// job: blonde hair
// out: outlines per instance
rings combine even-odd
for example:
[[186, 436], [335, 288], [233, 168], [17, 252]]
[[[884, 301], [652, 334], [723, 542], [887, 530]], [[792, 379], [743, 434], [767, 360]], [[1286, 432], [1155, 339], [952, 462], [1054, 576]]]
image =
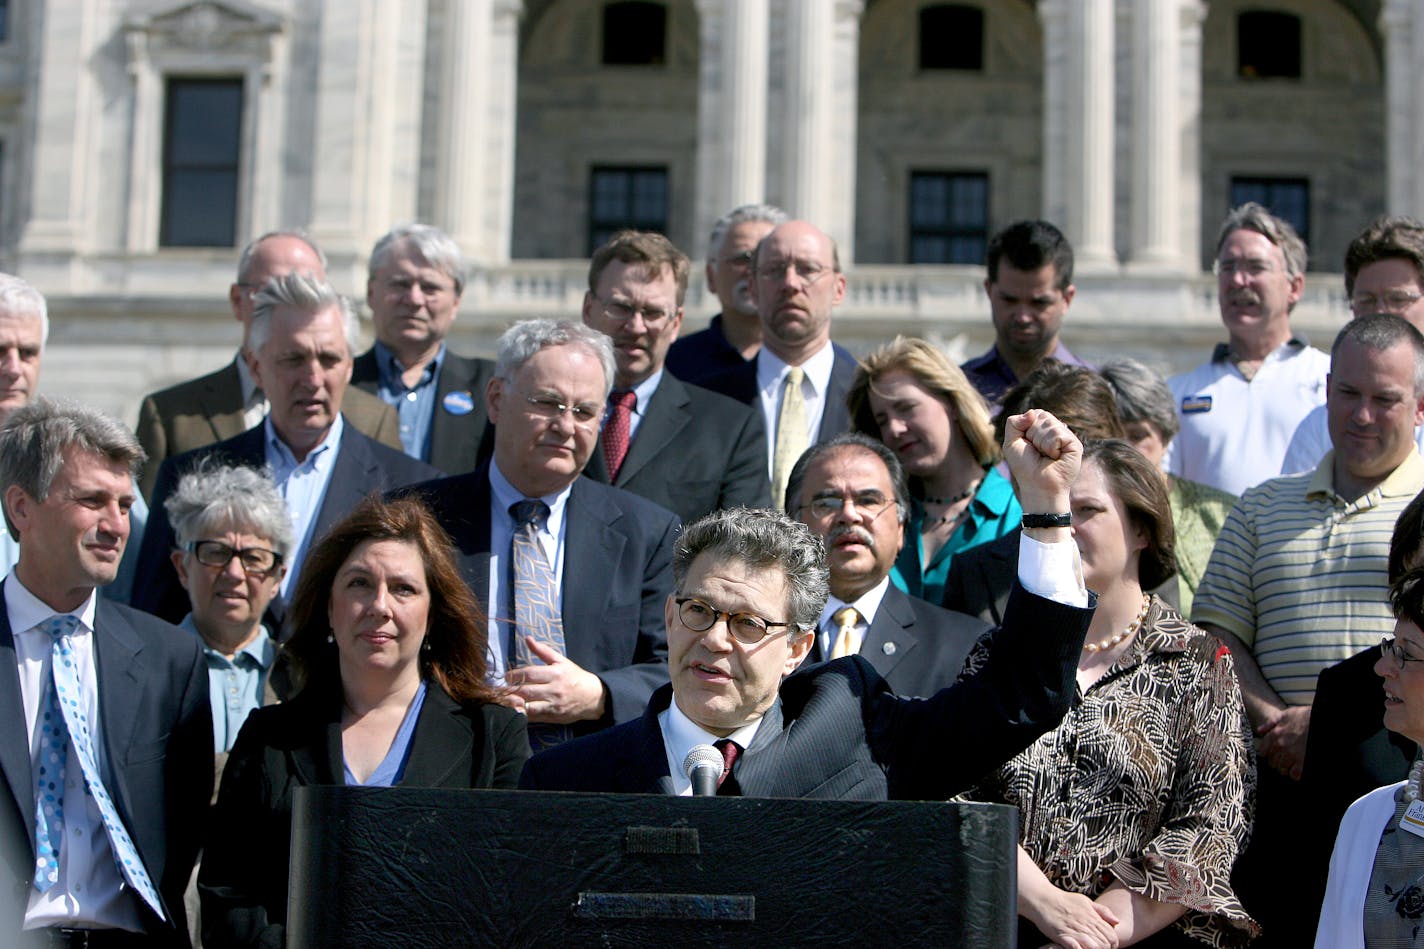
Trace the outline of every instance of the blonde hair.
[[950, 406], [957, 417], [955, 424], [962, 434], [971, 452], [980, 464], [986, 466], [998, 461], [999, 454], [987, 404], [959, 367], [955, 365], [936, 347], [922, 339], [897, 336], [893, 341], [882, 346], [861, 360], [847, 397], [847, 403], [855, 430], [879, 439], [881, 433], [869, 404], [869, 395], [876, 381], [891, 372], [899, 370], [911, 374], [921, 386]]

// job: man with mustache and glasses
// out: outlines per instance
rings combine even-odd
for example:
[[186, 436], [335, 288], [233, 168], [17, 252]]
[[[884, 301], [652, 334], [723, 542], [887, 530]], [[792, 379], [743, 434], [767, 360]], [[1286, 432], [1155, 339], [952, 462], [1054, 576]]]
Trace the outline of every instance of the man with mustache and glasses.
[[1228, 332], [1228, 342], [1217, 344], [1210, 362], [1168, 380], [1181, 422], [1181, 431], [1168, 448], [1166, 466], [1169, 473], [1237, 495], [1280, 472], [1288, 445], [1299, 423], [1324, 400], [1329, 358], [1291, 330], [1289, 314], [1302, 295], [1307, 248], [1290, 224], [1251, 201], [1231, 211], [1220, 229], [1215, 262], [1221, 318]]
[[898, 695], [927, 696], [954, 683], [973, 644], [990, 627], [982, 620], [910, 597], [889, 582], [889, 573], [903, 542], [903, 524], [909, 512], [908, 488], [900, 461], [883, 443], [858, 433], [845, 433], [808, 449], [797, 462], [787, 483], [786, 510], [813, 531], [826, 545], [830, 595], [821, 613], [808, 661], [815, 661], [859, 654], [868, 661]]

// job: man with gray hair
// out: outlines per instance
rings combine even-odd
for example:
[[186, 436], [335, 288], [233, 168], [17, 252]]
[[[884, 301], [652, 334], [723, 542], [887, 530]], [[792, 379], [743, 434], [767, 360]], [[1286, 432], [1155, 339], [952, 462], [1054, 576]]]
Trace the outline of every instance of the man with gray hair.
[[911, 511], [905, 473], [896, 455], [881, 442], [859, 433], [844, 433], [809, 448], [795, 464], [787, 484], [786, 511], [812, 530], [826, 545], [830, 595], [818, 618], [809, 662], [861, 654], [898, 695], [928, 696], [954, 683], [972, 646], [990, 627], [982, 620], [910, 597], [890, 583], [889, 575], [904, 542], [903, 526]]
[[458, 547], [462, 573], [489, 616], [490, 677], [507, 686], [530, 720], [531, 743], [539, 747], [637, 717], [655, 687], [667, 681], [666, 644], [661, 619], [662, 603], [672, 586], [670, 556], [677, 518], [670, 512], [634, 494], [581, 476], [598, 440], [600, 422], [616, 370], [612, 345], [604, 334], [570, 321], [531, 320], [515, 324], [499, 340], [496, 373], [484, 392], [494, 432], [492, 460], [475, 471], [408, 489], [428, 502]]
[[[43, 295], [27, 282], [16, 276], [0, 273], [0, 425], [15, 410], [27, 404], [36, 393], [43, 351], [48, 335], [47, 305]], [[0, 537], [0, 577], [12, 568], [19, 555], [18, 543], [5, 531]]]
[[487, 427], [484, 390], [495, 370], [492, 361], [459, 356], [449, 350], [445, 341], [456, 318], [464, 286], [465, 268], [460, 249], [449, 235], [431, 225], [417, 223], [395, 227], [375, 243], [368, 263], [367, 303], [372, 312], [376, 336], [373, 348], [355, 359], [352, 383], [393, 406], [399, 416], [401, 441], [406, 453], [452, 475], [473, 470], [478, 464]]
[[[678, 538], [673, 565], [677, 589], [663, 601], [671, 682], [654, 693], [642, 716], [614, 729], [533, 756], [526, 766], [520, 785], [534, 789], [669, 794], [692, 794], [686, 763], [708, 745], [722, 754], [717, 794], [762, 797], [944, 800], [1022, 749], [1061, 719], [1073, 701], [1077, 660], [1091, 613], [1068, 526], [1066, 513], [1028, 524], [1020, 557], [1020, 579], [993, 647], [994, 668], [923, 700], [897, 698], [865, 659], [855, 654], [793, 674], [809, 653], [829, 589], [823, 545], [807, 526], [770, 511], [738, 509], [716, 512], [688, 526]], [[1081, 462], [1081, 445], [1062, 422], [1036, 410], [1008, 421], [1005, 453], [1027, 511], [1067, 512], [1068, 491]]]
[[299, 575], [303, 556], [312, 543], [370, 492], [387, 490], [438, 476], [438, 470], [376, 442], [345, 422], [342, 410], [352, 370], [352, 348], [357, 338], [357, 321], [349, 303], [327, 284], [309, 275], [295, 272], [271, 280], [256, 294], [249, 336], [249, 365], [271, 404], [265, 419], [238, 436], [164, 461], [153, 494], [152, 516], [140, 553], [133, 605], [176, 623], [189, 608], [170, 556], [176, 539], [164, 504], [180, 477], [205, 458], [270, 470], [291, 517], [294, 543], [278, 596], [269, 607], [269, 620], [275, 630], [285, 612], [285, 600]]
[[[267, 397], [248, 365], [249, 333], [255, 295], [271, 278], [299, 271], [324, 282], [326, 257], [304, 232], [294, 229], [266, 232], [248, 243], [241, 252], [235, 282], [229, 286], [228, 301], [233, 317], [242, 327], [242, 340], [234, 360], [215, 372], [177, 384], [146, 396], [140, 407], [137, 434], [148, 455], [139, 483], [145, 496], [151, 500], [159, 466], [166, 458], [236, 436], [260, 422], [269, 407]], [[388, 445], [400, 449], [399, 424], [394, 411], [372, 395], [351, 392], [344, 410], [355, 428]]]
[[1279, 473], [1292, 435], [1309, 412], [1325, 401], [1325, 379], [1330, 359], [1291, 330], [1290, 313], [1302, 295], [1307, 261], [1306, 246], [1290, 224], [1254, 202], [1232, 209], [1220, 229], [1213, 268], [1218, 280], [1218, 303], [1229, 340], [1216, 346], [1210, 362], [1168, 380], [1181, 421], [1181, 431], [1168, 450], [1166, 469], [1175, 475], [1237, 495]]
[[211, 724], [203, 664], [196, 642], [167, 623], [95, 596], [96, 588], [113, 581], [129, 535], [128, 516], [143, 450], [124, 425], [89, 408], [40, 398], [13, 412], [0, 432], [0, 492], [8, 532], [19, 541], [19, 561], [0, 586], [0, 719], [0, 773], [12, 806], [0, 808], [0, 931], [31, 931], [35, 945], [187, 945], [183, 892], [196, 857], [213, 778]]
[[666, 368], [684, 382], [699, 384], [703, 380], [735, 368], [755, 357], [761, 346], [762, 330], [756, 304], [751, 295], [756, 245], [775, 227], [789, 218], [782, 209], [767, 204], [746, 204], [725, 213], [715, 224], [709, 238], [705, 272], [708, 289], [721, 303], [721, 312], [713, 316], [707, 328], [677, 339], [668, 350]]

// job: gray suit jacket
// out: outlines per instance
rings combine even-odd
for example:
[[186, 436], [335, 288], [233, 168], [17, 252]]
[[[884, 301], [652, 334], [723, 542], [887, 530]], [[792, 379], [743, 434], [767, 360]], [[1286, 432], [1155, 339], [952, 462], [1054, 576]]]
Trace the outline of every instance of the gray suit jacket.
[[[248, 427], [244, 418], [240, 378], [235, 360], [219, 370], [147, 395], [141, 404], [136, 432], [148, 456], [140, 477], [140, 487], [145, 497], [151, 499], [159, 468], [166, 458], [238, 436]], [[384, 444], [400, 449], [399, 422], [394, 410], [377, 398], [348, 389], [341, 410], [357, 429]]]

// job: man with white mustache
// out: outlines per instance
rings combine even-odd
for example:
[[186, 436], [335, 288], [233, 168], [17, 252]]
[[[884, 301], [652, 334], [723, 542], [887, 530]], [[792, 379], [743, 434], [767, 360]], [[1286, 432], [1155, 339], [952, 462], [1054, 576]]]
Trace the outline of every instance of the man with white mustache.
[[858, 433], [843, 433], [805, 451], [790, 474], [786, 499], [787, 512], [812, 530], [826, 545], [830, 595], [821, 613], [809, 662], [858, 654], [867, 660], [898, 695], [927, 697], [955, 682], [969, 649], [990, 627], [982, 620], [910, 597], [888, 581], [903, 541], [903, 524], [910, 510], [907, 482], [899, 459], [883, 443]]
[[1307, 257], [1306, 246], [1289, 223], [1250, 201], [1231, 211], [1220, 229], [1214, 266], [1221, 316], [1230, 339], [1217, 345], [1208, 363], [1168, 380], [1181, 422], [1181, 431], [1169, 446], [1165, 466], [1170, 473], [1238, 495], [1279, 473], [1294, 430], [1313, 409], [1324, 403], [1329, 357], [1292, 332], [1289, 314], [1302, 295]]

